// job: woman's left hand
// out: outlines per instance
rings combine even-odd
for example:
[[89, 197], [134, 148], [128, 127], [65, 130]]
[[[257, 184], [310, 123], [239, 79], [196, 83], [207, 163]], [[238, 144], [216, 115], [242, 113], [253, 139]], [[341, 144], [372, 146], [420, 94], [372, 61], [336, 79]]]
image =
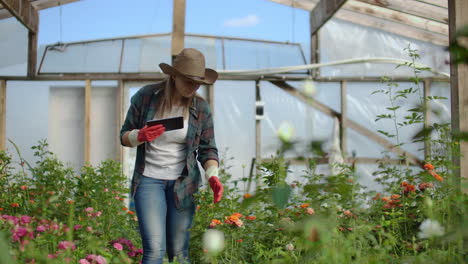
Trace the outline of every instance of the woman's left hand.
[[222, 184], [219, 180], [217, 176], [211, 176], [208, 181], [212, 190], [213, 190], [214, 196], [214, 203], [218, 203], [221, 200], [223, 193], [224, 188]]

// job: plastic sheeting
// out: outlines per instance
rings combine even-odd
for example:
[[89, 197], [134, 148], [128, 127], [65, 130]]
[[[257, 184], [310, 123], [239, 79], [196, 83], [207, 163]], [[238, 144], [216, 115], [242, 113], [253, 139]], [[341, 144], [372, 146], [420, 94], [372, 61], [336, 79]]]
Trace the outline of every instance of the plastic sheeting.
[[28, 30], [14, 18], [0, 20], [0, 75], [11, 76], [24, 76], [27, 72], [27, 64], [28, 34]]
[[[158, 66], [159, 62], [170, 62], [171, 46], [171, 35], [159, 35], [157, 36], [145, 36], [134, 38], [126, 38], [111, 40], [99, 40], [87, 42], [66, 44], [49, 47], [46, 52], [39, 73], [76, 72], [84, 73], [89, 72], [161, 72]], [[195, 36], [185, 36], [185, 46], [199, 49], [205, 55], [207, 67], [218, 69], [242, 69], [250, 68], [255, 69], [304, 64], [306, 60], [299, 45], [282, 43], [270, 43], [255, 41]]]
[[[50, 150], [56, 154], [60, 160], [70, 165], [78, 171], [83, 164], [84, 97], [84, 82], [77, 81], [32, 82], [20, 81], [9, 81], [7, 85], [6, 108], [6, 138], [12, 141], [18, 146], [20, 153], [25, 160], [32, 164], [37, 162], [31, 147], [37, 145], [40, 140], [45, 139], [49, 142]], [[91, 163], [95, 165], [108, 158], [115, 158], [118, 142], [116, 142], [116, 116], [117, 110], [115, 106], [116, 101], [112, 97], [117, 90], [115, 81], [92, 81], [91, 113]], [[11, 142], [6, 142], [7, 151], [12, 154], [15, 162], [20, 161]]]
[[[445, 47], [435, 45], [428, 43], [365, 27], [342, 21], [335, 19], [331, 19], [322, 27], [319, 33], [320, 62], [328, 62], [346, 59], [366, 57], [389, 57], [410, 60], [408, 53], [405, 49], [411, 44], [410, 48], [416, 50], [420, 56], [419, 63], [427, 65], [436, 71], [449, 73], [449, 67], [447, 63], [449, 60], [449, 54], [445, 51]], [[412, 72], [409, 68], [401, 67], [395, 70], [395, 65], [384, 65], [365, 63], [360, 65], [347, 65], [322, 68], [320, 71], [322, 76], [351, 76], [355, 77], [376, 76], [412, 76]], [[421, 76], [427, 76], [433, 74], [425, 73]]]

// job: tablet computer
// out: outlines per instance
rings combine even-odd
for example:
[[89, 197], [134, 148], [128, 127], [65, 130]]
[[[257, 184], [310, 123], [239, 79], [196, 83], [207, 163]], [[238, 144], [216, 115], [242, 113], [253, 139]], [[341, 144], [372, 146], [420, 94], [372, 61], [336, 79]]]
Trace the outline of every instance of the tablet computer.
[[166, 131], [174, 130], [183, 128], [184, 126], [183, 116], [178, 116], [176, 117], [169, 118], [150, 120], [146, 122], [148, 123], [146, 123], [148, 127], [153, 126], [160, 124], [164, 126]]

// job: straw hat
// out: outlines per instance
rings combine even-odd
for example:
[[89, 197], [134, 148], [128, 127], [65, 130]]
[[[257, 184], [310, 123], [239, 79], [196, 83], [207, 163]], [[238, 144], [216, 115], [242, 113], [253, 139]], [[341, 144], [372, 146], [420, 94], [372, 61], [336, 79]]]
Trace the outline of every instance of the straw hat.
[[212, 84], [217, 80], [218, 74], [214, 69], [205, 68], [205, 57], [201, 52], [196, 49], [192, 48], [185, 48], [176, 56], [173, 62], [172, 66], [165, 63], [160, 63], [159, 66], [164, 73], [170, 75], [182, 75], [198, 83], [203, 84]]

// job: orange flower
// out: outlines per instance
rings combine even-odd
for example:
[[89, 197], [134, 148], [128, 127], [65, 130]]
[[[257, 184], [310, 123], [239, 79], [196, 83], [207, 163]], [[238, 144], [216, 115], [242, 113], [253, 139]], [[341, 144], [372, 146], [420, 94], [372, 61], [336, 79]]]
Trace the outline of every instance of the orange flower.
[[408, 182], [404, 181], [399, 185], [402, 187], [406, 187], [408, 184]]
[[435, 173], [434, 177], [437, 181], [442, 182], [444, 180], [440, 175], [436, 174]]
[[75, 202], [72, 200], [67, 200], [68, 205], [69, 204], [73, 204]]
[[9, 206], [14, 207], [19, 207], [21, 206], [17, 203], [13, 203]]
[[434, 170], [434, 166], [432, 164], [428, 163], [426, 164], [424, 164], [423, 168], [426, 170]]
[[391, 197], [392, 200], [395, 200], [400, 198], [402, 196], [397, 194], [392, 194]]
[[382, 201], [387, 202], [391, 201], [390, 200], [390, 198], [386, 196], [384, 197], [382, 197]]
[[129, 209], [127, 207], [123, 207], [122, 209], [123, 211], [127, 211]]
[[256, 218], [256, 216], [252, 215], [248, 215], [250, 216], [246, 216], [244, 217], [248, 220], [255, 220]]
[[215, 226], [223, 224], [222, 223], [222, 222], [216, 219], [212, 219], [210, 224], [209, 226], [210, 228], [214, 228]]
[[246, 194], [245, 194], [242, 196], [246, 199], [252, 197], [252, 195], [248, 193]]
[[33, 204], [35, 203], [35, 200], [31, 199], [28, 201]]
[[305, 203], [301, 205], [300, 206], [300, 207], [305, 208], [309, 207], [309, 203]]
[[225, 223], [232, 225], [234, 225], [240, 227], [244, 224], [243, 223], [239, 218], [239, 217], [235, 215], [230, 215], [232, 216], [226, 217]]
[[118, 199], [121, 201], [122, 201], [126, 200], [123, 198]]
[[345, 213], [343, 214], [349, 217], [351, 217], [353, 215], [351, 211], [350, 210], [346, 210], [342, 213]]
[[418, 186], [418, 187], [420, 190], [421, 191], [425, 191], [425, 189], [429, 188], [433, 188], [433, 184], [431, 183], [420, 183]]
[[25, 190], [29, 188], [25, 185], [21, 185], [23, 186], [20, 186], [20, 189]]
[[242, 217], [242, 214], [238, 213], [234, 213], [233, 216], [235, 216], [239, 218]]
[[198, 205], [196, 206], [196, 210], [198, 210], [202, 207], [199, 205]]
[[371, 199], [376, 200], [380, 199], [381, 194], [379, 193], [378, 193], [375, 195], [376, 196]]
[[415, 192], [416, 188], [416, 186], [415, 185], [408, 184], [406, 187], [405, 185], [404, 192], [406, 194], [410, 192]]
[[4, 208], [0, 208], [0, 211], [4, 211]]
[[243, 240], [242, 239], [238, 239], [238, 240], [235, 241], [239, 243], [243, 242]]
[[133, 211], [129, 210], [127, 213], [131, 215], [134, 215], [135, 213]]

